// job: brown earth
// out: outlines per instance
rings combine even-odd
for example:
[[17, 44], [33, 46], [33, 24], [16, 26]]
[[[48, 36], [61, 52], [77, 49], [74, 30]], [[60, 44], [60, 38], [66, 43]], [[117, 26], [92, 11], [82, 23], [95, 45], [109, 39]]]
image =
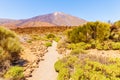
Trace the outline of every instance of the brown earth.
[[38, 63], [43, 60], [42, 58], [47, 51], [47, 47], [44, 46], [44, 41], [35, 41], [31, 43], [24, 43], [23, 46], [23, 51], [21, 55], [21, 59], [26, 60], [24, 61], [28, 61], [24, 64], [24, 72], [25, 78], [30, 77], [32, 72], [34, 71], [34, 69], [38, 67]]
[[28, 80], [57, 80], [57, 73], [54, 68], [54, 65], [57, 60], [63, 56], [57, 53], [59, 52], [56, 51], [57, 47], [57, 43], [54, 41], [53, 40], [52, 46], [48, 48], [48, 51], [43, 58], [45, 60], [40, 62], [39, 63], [39, 67], [34, 70], [32, 74], [32, 77], [28, 78]]

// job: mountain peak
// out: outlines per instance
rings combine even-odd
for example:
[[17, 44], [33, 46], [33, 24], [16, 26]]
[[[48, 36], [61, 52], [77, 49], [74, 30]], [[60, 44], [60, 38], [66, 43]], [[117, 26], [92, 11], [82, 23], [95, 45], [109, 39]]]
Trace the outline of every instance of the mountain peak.
[[12, 26], [15, 27], [13, 26], [22, 27], [20, 26], [25, 27], [31, 27], [46, 26], [76, 26], [81, 25], [87, 22], [86, 20], [73, 16], [62, 12], [53, 12], [55, 13], [51, 13], [43, 15], [36, 16], [28, 19], [16, 20], [1, 20], [0, 18], [0, 25], [7, 26]]
[[56, 16], [56, 15], [60, 15], [64, 13], [61, 12], [56, 12], [52, 13]]

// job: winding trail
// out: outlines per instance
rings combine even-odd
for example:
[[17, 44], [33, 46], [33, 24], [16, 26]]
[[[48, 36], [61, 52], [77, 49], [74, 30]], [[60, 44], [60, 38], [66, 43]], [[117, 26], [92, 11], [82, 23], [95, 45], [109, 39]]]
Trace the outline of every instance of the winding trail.
[[40, 60], [39, 67], [40, 68], [36, 68], [33, 72], [32, 75], [33, 76], [28, 79], [29, 80], [57, 80], [57, 73], [54, 68], [54, 64], [58, 59], [59, 57], [60, 59], [61, 55], [57, 53], [59, 52], [56, 51], [57, 47], [57, 42], [53, 41], [52, 46], [48, 48], [48, 51], [43, 58], [45, 60], [41, 61]]

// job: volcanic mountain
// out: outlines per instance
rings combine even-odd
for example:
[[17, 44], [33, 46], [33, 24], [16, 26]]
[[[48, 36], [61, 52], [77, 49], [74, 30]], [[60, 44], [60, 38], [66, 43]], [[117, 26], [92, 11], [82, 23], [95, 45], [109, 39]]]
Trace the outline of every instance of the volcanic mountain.
[[17, 27], [39, 27], [43, 26], [41, 27], [46, 26], [76, 26], [81, 25], [87, 22], [86, 20], [73, 16], [71, 16], [71, 15], [60, 12], [56, 12], [52, 13], [43, 15], [41, 15], [27, 19], [16, 20], [8, 19], [0, 19], [0, 25], [5, 26], [10, 28]]

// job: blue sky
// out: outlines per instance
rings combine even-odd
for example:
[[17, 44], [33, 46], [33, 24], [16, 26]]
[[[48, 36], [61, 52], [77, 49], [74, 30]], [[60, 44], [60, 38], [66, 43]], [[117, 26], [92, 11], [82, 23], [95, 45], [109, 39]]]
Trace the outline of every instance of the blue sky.
[[120, 0], [1, 0], [0, 3], [0, 18], [5, 18], [18, 19], [22, 19], [29, 18], [31, 17], [40, 15], [55, 12], [62, 12], [76, 16], [84, 19], [90, 21], [97, 21], [95, 20], [108, 21], [108, 20], [115, 21], [120, 20]]

